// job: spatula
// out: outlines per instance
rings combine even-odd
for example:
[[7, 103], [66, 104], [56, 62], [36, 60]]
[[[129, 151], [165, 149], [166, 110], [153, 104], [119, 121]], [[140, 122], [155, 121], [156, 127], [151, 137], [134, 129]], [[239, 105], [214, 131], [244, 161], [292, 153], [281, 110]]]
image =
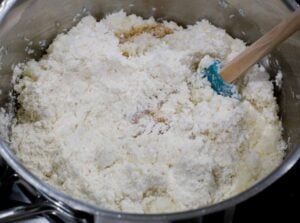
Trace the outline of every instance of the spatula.
[[240, 54], [230, 62], [222, 68], [221, 67], [220, 61], [215, 60], [209, 67], [205, 69], [201, 72], [204, 77], [206, 77], [211, 84], [211, 86], [218, 94], [231, 97], [236, 94], [236, 91], [234, 85], [230, 84], [252, 66], [269, 53], [279, 44], [285, 40], [289, 37], [294, 33], [300, 29], [300, 7], [298, 9], [268, 32], [247, 48]]

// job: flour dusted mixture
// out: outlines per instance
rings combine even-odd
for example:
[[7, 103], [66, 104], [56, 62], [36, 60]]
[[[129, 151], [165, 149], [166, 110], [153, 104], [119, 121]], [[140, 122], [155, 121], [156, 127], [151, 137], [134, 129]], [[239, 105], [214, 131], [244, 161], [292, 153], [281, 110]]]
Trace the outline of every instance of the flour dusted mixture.
[[149, 213], [179, 211], [196, 208], [221, 201], [247, 188], [273, 170], [281, 161], [286, 147], [281, 136], [281, 124], [277, 116], [277, 107], [273, 92], [273, 86], [265, 69], [256, 64], [237, 84], [241, 99], [239, 100], [218, 95], [211, 89], [207, 80], [200, 77], [199, 71], [208, 65], [214, 59], [219, 59], [225, 64], [245, 48], [245, 44], [240, 40], [231, 38], [224, 30], [215, 27], [204, 20], [186, 28], [181, 27], [173, 22], [158, 23], [152, 18], [145, 20], [134, 15], [127, 16], [123, 11], [109, 15], [98, 23], [92, 16], [86, 17], [66, 34], [59, 34], [41, 61], [31, 61], [15, 68], [14, 75], [19, 78], [14, 90], [19, 94], [17, 99], [20, 106], [16, 117], [17, 121], [12, 127], [11, 143], [16, 154], [27, 167], [44, 180], [71, 195], [102, 207], [127, 212]]

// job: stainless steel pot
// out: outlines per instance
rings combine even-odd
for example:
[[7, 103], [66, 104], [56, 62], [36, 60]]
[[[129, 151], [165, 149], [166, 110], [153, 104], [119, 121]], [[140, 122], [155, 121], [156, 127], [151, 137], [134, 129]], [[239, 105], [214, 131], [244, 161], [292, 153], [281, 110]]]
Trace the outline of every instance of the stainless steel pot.
[[[174, 20], [184, 25], [193, 23], [202, 18], [207, 18], [214, 24], [225, 29], [232, 35], [248, 42], [252, 42], [268, 30], [290, 12], [289, 10], [297, 6], [296, 2], [291, 0], [283, 1], [268, 0], [264, 1], [230, 0], [226, 1], [216, 0], [111, 0], [50, 0], [4, 0], [1, 5], [0, 12], [0, 44], [3, 48], [0, 51], [1, 64], [0, 79], [0, 88], [3, 92], [0, 96], [0, 107], [8, 101], [9, 95], [12, 65], [33, 58], [39, 58], [43, 51], [38, 44], [40, 40], [45, 40], [47, 44], [59, 33], [68, 29], [78, 21], [75, 16], [78, 12], [82, 17], [87, 11], [99, 18], [108, 13], [122, 9], [130, 13], [135, 13], [144, 17], [152, 16], [163, 19]], [[288, 144], [287, 154], [282, 164], [268, 176], [249, 189], [238, 195], [217, 204], [195, 210], [169, 214], [129, 214], [104, 210], [74, 199], [56, 190], [42, 182], [23, 167], [17, 160], [7, 143], [0, 140], [0, 187], [14, 179], [30, 193], [36, 196], [32, 204], [0, 212], [0, 222], [16, 221], [18, 219], [31, 218], [40, 214], [54, 215], [58, 219], [68, 222], [179, 222], [194, 220], [198, 222], [205, 222], [208, 217], [220, 212], [224, 219], [230, 221], [235, 205], [262, 191], [289, 170], [300, 157], [300, 65], [299, 61], [300, 55], [300, 34], [298, 33], [283, 44], [273, 54], [271, 61], [266, 67], [273, 77], [280, 66], [284, 74], [282, 90], [276, 90], [280, 107], [280, 114], [284, 128], [284, 137]], [[28, 46], [28, 40], [32, 41], [31, 48], [35, 49], [34, 53], [29, 55], [24, 49]]]

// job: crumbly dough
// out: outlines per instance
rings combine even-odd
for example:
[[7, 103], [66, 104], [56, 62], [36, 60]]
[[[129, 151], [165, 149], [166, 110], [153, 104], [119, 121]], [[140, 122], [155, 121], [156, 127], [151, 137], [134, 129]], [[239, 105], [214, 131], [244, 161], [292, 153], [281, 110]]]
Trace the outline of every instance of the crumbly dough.
[[158, 23], [152, 18], [145, 20], [134, 15], [128, 16], [121, 11], [110, 15], [98, 22], [90, 16], [84, 18], [66, 34], [59, 34], [49, 48], [46, 55], [39, 61], [32, 60], [15, 68], [14, 75], [19, 77], [14, 89], [19, 95], [17, 99], [20, 107], [16, 117], [17, 121], [12, 127], [11, 138], [12, 147], [23, 163], [32, 171], [48, 183], [73, 196], [104, 208], [127, 212], [146, 213], [172, 212], [198, 208], [218, 202], [244, 190], [269, 173], [281, 162], [286, 147], [281, 135], [282, 127], [277, 115], [277, 107], [273, 92], [273, 87], [268, 74], [263, 67], [256, 65], [236, 83], [241, 96], [240, 100], [218, 95], [211, 89], [209, 83], [196, 72], [209, 64], [212, 59], [219, 59], [225, 64], [245, 48], [245, 44], [241, 40], [232, 38], [223, 30], [212, 25], [206, 19], [184, 29], [173, 22]]

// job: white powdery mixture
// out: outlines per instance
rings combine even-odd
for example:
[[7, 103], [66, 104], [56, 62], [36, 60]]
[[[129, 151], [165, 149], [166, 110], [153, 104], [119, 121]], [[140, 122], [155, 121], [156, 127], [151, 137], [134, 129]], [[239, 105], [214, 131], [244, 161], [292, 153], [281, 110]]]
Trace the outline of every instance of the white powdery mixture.
[[12, 128], [12, 146], [18, 156], [25, 165], [42, 179], [73, 196], [109, 209], [140, 213], [169, 212], [193, 209], [221, 201], [247, 188], [273, 170], [281, 161], [284, 154], [285, 145], [281, 136], [281, 124], [277, 116], [277, 107], [273, 92], [273, 87], [264, 68], [256, 65], [237, 83], [242, 100], [219, 96], [210, 87], [206, 79], [202, 79], [195, 71], [208, 64], [212, 58], [218, 58], [225, 64], [245, 48], [245, 44], [240, 40], [231, 38], [224, 30], [215, 27], [204, 20], [184, 29], [172, 22], [157, 23], [153, 18], [145, 20], [134, 15], [127, 16], [123, 11], [109, 15], [98, 23], [92, 16], [86, 17], [66, 34], [59, 34], [48, 50], [48, 54], [39, 61], [31, 61], [16, 68], [14, 74], [20, 78], [14, 89], [19, 93], [18, 100], [20, 107], [17, 117], [18, 121]]

